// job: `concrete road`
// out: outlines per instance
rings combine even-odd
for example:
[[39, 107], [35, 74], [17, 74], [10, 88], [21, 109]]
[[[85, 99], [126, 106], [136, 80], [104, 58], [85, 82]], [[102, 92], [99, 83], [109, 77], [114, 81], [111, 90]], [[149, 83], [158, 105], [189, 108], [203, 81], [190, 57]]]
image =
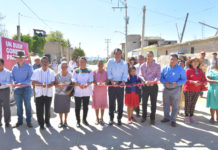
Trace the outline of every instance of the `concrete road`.
[[[209, 149], [218, 150], [218, 123], [211, 125], [208, 121], [210, 117], [209, 110], [205, 107], [206, 103], [206, 99], [199, 99], [196, 108], [196, 117], [200, 122], [197, 124], [192, 124], [188, 125], [183, 123], [184, 116], [178, 116], [178, 126], [175, 128], [171, 127], [169, 123], [164, 124], [159, 121], [163, 118], [162, 97], [162, 92], [160, 91], [158, 96], [156, 126], [149, 126], [149, 117], [145, 123], [140, 123], [140, 118], [137, 118], [137, 122], [131, 125], [127, 125], [127, 120], [126, 107], [124, 107], [124, 116], [122, 120], [123, 124], [122, 126], [107, 126], [95, 125], [95, 113], [91, 106], [91, 100], [89, 106], [88, 121], [91, 125], [87, 127], [83, 125], [81, 128], [76, 128], [76, 122], [74, 108], [74, 98], [71, 102], [71, 108], [68, 120], [69, 128], [65, 129], [58, 129], [59, 120], [58, 115], [53, 112], [53, 104], [52, 102], [51, 117], [51, 123], [53, 127], [42, 131], [40, 130], [36, 120], [35, 107], [33, 100], [32, 99], [33, 121], [34, 128], [28, 129], [25, 124], [17, 129], [5, 129], [5, 126], [0, 127], [0, 150], [12, 150], [10, 149], [19, 150], [51, 150], [88, 149], [92, 150], [99, 149], [112, 149], [116, 150], [125, 149], [177, 149], [181, 150], [190, 149], [204, 150]], [[16, 113], [16, 106], [11, 107], [12, 113], [12, 124], [15, 124], [17, 120]], [[105, 122], [109, 122], [108, 110], [105, 111]], [[149, 107], [147, 111], [151, 111]]]

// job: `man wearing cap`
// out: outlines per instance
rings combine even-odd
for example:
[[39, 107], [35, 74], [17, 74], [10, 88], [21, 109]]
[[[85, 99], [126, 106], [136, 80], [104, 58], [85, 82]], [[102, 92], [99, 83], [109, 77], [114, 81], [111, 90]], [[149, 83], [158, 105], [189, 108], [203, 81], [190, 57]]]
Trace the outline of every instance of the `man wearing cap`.
[[13, 57], [15, 57], [16, 58], [17, 64], [15, 64], [12, 70], [12, 78], [14, 90], [14, 97], [16, 102], [17, 108], [18, 121], [14, 127], [18, 127], [22, 125], [23, 123], [23, 101], [24, 103], [24, 104], [26, 112], [26, 119], [27, 125], [30, 129], [32, 127], [31, 120], [32, 115], [31, 108], [31, 102], [30, 102], [32, 94], [31, 83], [31, 79], [30, 81], [33, 71], [33, 70], [32, 66], [25, 62], [26, 57], [23, 51], [17, 51], [17, 55]]
[[37, 55], [34, 61], [35, 62], [33, 66], [34, 71], [35, 70], [39, 68], [41, 68], [41, 63], [39, 55], [38, 57]]
[[[162, 72], [161, 73], [161, 78], [160, 80], [161, 82], [164, 86], [163, 96], [164, 110], [164, 116], [163, 120], [160, 121], [163, 122], [163, 123], [171, 121], [171, 125], [172, 127], [176, 127], [176, 118], [178, 111], [181, 94], [181, 87], [186, 81], [186, 73], [184, 69], [176, 63], [178, 63], [178, 55], [174, 54], [173, 53], [170, 57], [170, 64], [163, 68]], [[170, 117], [170, 106], [172, 103], [172, 112]]]
[[[49, 68], [48, 69], [49, 63], [48, 57], [44, 56], [41, 60], [42, 67], [39, 69], [35, 70], [32, 76], [31, 81], [32, 79], [32, 83], [35, 87], [36, 99], [36, 109], [38, 124], [40, 125], [40, 129], [42, 130], [44, 129], [44, 125], [45, 123], [47, 127], [51, 127], [50, 120], [50, 110], [53, 93], [53, 87], [55, 80], [55, 75], [54, 71]], [[44, 116], [44, 112], [45, 110], [45, 114]], [[45, 120], [44, 118], [45, 115]]]
[[1, 119], [2, 121], [2, 107], [4, 111], [4, 117], [5, 125], [6, 127], [10, 127], [11, 116], [10, 105], [10, 85], [8, 84], [11, 84], [11, 72], [8, 70], [4, 68], [4, 60], [2, 59], [0, 59], [0, 126], [2, 126]]

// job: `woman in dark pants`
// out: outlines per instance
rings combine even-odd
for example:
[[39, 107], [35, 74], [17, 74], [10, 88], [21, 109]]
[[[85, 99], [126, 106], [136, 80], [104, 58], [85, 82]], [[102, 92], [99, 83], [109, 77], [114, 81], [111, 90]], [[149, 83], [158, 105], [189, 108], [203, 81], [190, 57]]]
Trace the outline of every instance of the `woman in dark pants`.
[[77, 122], [77, 127], [80, 127], [80, 115], [81, 103], [83, 103], [83, 124], [88, 125], [89, 125], [86, 119], [87, 117], [89, 100], [91, 95], [92, 95], [92, 89], [91, 85], [93, 81], [93, 72], [86, 67], [86, 65], [87, 61], [85, 57], [81, 57], [79, 60], [79, 68], [76, 69], [73, 74], [72, 78], [72, 82], [75, 83], [75, 95], [74, 93], [75, 99], [75, 111]]

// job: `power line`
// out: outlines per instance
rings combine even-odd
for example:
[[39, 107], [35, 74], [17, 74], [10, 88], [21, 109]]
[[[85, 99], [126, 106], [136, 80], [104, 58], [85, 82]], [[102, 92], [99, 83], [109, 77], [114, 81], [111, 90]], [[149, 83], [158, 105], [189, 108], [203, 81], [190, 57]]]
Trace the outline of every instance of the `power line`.
[[[60, 24], [70, 25], [73, 26], [85, 28], [103, 28], [103, 26], [100, 26], [88, 25], [74, 24], [66, 22], [52, 20], [44, 19], [42, 19], [43, 21], [48, 22]], [[26, 17], [24, 18], [35, 19], [37, 18], [33, 18], [33, 17], [21, 14], [21, 16]]]
[[49, 25], [45, 22], [44, 21], [44, 20], [39, 17], [26, 3], [22, 0], [19, 0], [34, 14], [44, 25], [45, 25], [49, 28], [51, 29], [51, 27], [49, 27]]

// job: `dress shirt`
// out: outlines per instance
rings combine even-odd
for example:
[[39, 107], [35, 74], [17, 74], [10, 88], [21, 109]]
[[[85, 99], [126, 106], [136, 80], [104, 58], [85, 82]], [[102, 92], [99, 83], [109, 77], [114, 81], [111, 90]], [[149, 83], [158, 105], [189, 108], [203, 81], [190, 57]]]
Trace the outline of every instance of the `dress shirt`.
[[16, 84], [21, 83], [23, 85], [31, 85], [31, 77], [33, 73], [33, 67], [27, 63], [25, 61], [24, 63], [21, 68], [17, 63], [13, 68], [12, 71], [12, 81], [18, 83]]
[[[93, 82], [93, 72], [91, 70], [85, 69], [83, 72], [82, 70], [78, 68], [79, 69], [76, 69], [73, 73], [72, 78], [72, 82], [81, 84], [85, 84], [84, 85], [88, 83]], [[75, 86], [74, 89], [75, 91], [74, 96], [78, 97], [91, 96], [93, 92], [92, 91], [92, 85], [87, 86], [89, 87], [83, 89], [78, 86]]]
[[108, 78], [109, 80], [112, 79], [115, 81], [122, 81], [126, 82], [127, 81], [128, 73], [128, 66], [121, 58], [120, 62], [116, 62], [115, 58], [113, 58], [109, 60], [107, 64], [107, 68]]
[[[176, 88], [172, 86], [172, 82], [173, 84], [174, 82], [178, 84], [177, 85], [176, 87], [178, 87], [182, 85], [186, 82], [187, 78], [186, 77], [186, 73], [184, 69], [180, 66], [177, 63], [175, 67], [170, 67], [172, 66], [168, 65], [165, 67], [163, 69], [161, 73], [161, 80], [159, 80], [163, 83], [166, 88], [174, 88]], [[168, 87], [166, 87], [165, 83], [166, 83], [169, 82], [170, 84], [170, 86]]]
[[[34, 81], [38, 82], [42, 84], [46, 84], [46, 85], [50, 84], [55, 81], [55, 75], [54, 71], [49, 68], [45, 71], [41, 68], [34, 70], [34, 72], [31, 78], [32, 81]], [[46, 88], [39, 86], [35, 86], [35, 89], [36, 97], [46, 96], [51, 97], [53, 96], [53, 87], [49, 88], [45, 87]]]
[[140, 68], [140, 71], [139, 76], [145, 81], [160, 81], [161, 75], [161, 69], [160, 65], [154, 62], [153, 62], [151, 66], [146, 62], [142, 64]]
[[4, 68], [2, 69], [4, 70], [0, 71], [0, 82], [2, 85], [1, 84], [0, 89], [4, 89], [10, 87], [10, 85], [6, 85], [6, 84], [10, 84], [11, 82], [11, 72], [8, 70]]
[[140, 69], [140, 68], [142, 64], [139, 64], [139, 63], [135, 65], [136, 70], [136, 74], [139, 75]]

